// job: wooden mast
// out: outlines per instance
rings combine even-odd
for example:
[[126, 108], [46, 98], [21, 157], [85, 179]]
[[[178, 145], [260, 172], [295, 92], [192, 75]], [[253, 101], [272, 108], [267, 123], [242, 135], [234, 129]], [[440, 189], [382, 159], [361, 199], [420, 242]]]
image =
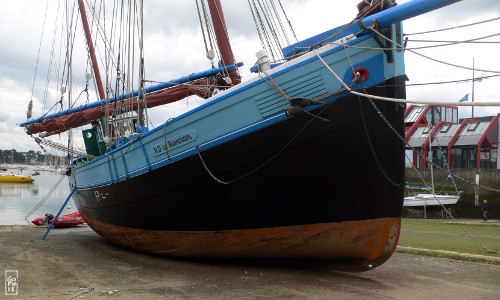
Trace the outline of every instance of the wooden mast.
[[[220, 0], [209, 0], [208, 4], [212, 21], [213, 24], [218, 46], [221, 54], [221, 67], [224, 67], [235, 64], [234, 56], [230, 45], [229, 38]], [[228, 71], [230, 77], [233, 85], [242, 82], [238, 74], [237, 70]]]
[[105, 99], [106, 97], [104, 91], [97, 61], [93, 44], [86, 14], [84, 5], [83, 0], [78, 0], [79, 9], [85, 34], [90, 55], [95, 78], [97, 85], [100, 99]]
[[83, 26], [91, 59], [93, 71], [94, 71], [95, 81], [97, 85], [100, 99], [107, 99], [106, 108], [106, 113], [105, 117], [100, 118], [101, 127], [103, 131], [104, 135], [102, 138], [107, 137], [109, 132], [108, 128], [109, 128], [108, 120], [109, 114], [109, 103], [108, 99], [105, 94], [99, 69], [96, 57], [91, 35], [84, 5], [83, 0], [78, 0], [78, 4], [82, 21]]

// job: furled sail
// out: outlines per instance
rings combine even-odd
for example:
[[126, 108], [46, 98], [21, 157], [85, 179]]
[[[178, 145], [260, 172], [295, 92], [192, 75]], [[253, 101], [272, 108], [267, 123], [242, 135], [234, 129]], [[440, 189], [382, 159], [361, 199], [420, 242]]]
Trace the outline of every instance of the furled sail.
[[[41, 123], [28, 124], [27, 128], [30, 133], [46, 132], [42, 136], [45, 137], [64, 132], [71, 128], [82, 126], [88, 124], [92, 121], [105, 116], [105, 105], [103, 105], [87, 109], [67, 115], [43, 120]], [[161, 91], [153, 93], [147, 95], [146, 99], [147, 107], [149, 108], [174, 102], [186, 98], [187, 96], [196, 95], [205, 98], [211, 95], [213, 88], [209, 87], [214, 85], [214, 79], [213, 78], [202, 79], [192, 82], [188, 85], [181, 85]], [[137, 111], [139, 104], [136, 97], [132, 97], [115, 103], [111, 105], [109, 111], [110, 115], [118, 111], [123, 107], [131, 107]]]
[[[176, 79], [147, 88], [146, 107], [150, 108], [174, 102], [185, 98], [192, 95], [196, 95], [203, 98], [207, 98], [211, 96], [215, 87], [219, 87], [224, 81], [219, 79], [216, 75], [243, 65], [242, 62], [225, 68], [215, 68]], [[29, 134], [44, 132], [43, 137], [45, 137], [64, 132], [70, 129], [88, 124], [92, 121], [105, 116], [105, 99], [92, 104], [81, 107], [72, 108], [65, 111], [25, 122], [19, 125], [26, 128]], [[137, 101], [137, 92], [136, 90], [131, 98], [126, 95], [122, 95], [117, 99], [113, 99], [109, 109], [110, 117], [114, 113], [120, 113], [122, 107], [131, 108], [136, 111], [141, 103]]]

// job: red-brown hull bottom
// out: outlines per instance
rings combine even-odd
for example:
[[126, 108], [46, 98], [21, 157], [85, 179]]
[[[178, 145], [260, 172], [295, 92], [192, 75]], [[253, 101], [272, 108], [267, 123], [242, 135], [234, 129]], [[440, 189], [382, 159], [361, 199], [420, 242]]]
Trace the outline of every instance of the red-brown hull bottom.
[[176, 257], [223, 258], [272, 258], [318, 260], [330, 261], [338, 264], [339, 268], [355, 271], [366, 271], [381, 265], [392, 255], [398, 241], [401, 223], [401, 218], [382, 218], [370, 220], [351, 221], [270, 228], [218, 231], [162, 231], [135, 229], [102, 223], [84, 216], [87, 223], [99, 234], [115, 244], [138, 251]]

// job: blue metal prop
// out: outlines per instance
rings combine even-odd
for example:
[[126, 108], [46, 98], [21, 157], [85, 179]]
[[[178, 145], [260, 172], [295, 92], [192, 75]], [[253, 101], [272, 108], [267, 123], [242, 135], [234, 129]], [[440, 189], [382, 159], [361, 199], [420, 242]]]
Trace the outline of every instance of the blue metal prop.
[[64, 203], [60, 209], [58, 213], [50, 225], [48, 229], [44, 235], [43, 238], [44, 241], [45, 239], [56, 222], [61, 213], [68, 202], [71, 198], [73, 194], [76, 190], [77, 188], [76, 184], [72, 190]]

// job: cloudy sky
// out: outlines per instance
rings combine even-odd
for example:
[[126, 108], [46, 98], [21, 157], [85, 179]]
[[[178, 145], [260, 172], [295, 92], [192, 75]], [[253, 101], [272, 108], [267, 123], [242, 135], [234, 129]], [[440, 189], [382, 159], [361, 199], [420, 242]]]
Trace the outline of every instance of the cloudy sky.
[[[19, 151], [40, 150], [34, 141], [16, 125], [26, 120], [26, 109], [31, 98], [38, 52], [47, 2], [40, 0], [23, 0], [2, 2], [2, 17], [0, 21], [0, 104], [0, 150], [15, 149]], [[146, 79], [162, 81], [210, 68], [210, 63], [205, 56], [205, 51], [194, 0], [175, 1], [171, 0], [145, 0], [144, 22]], [[316, 0], [281, 0], [299, 40], [303, 39], [351, 21], [357, 12], [355, 7], [359, 0], [332, 1]], [[413, 33], [462, 25], [500, 17], [500, 0], [465, 0], [449, 7], [404, 22], [404, 33]], [[244, 80], [254, 76], [247, 70], [256, 62], [255, 53], [262, 48], [246, 0], [223, 0], [226, 21], [236, 60], [246, 63], [241, 72]], [[435, 59], [471, 68], [474, 57], [476, 70], [500, 71], [500, 36], [480, 40], [487, 43], [471, 43], [427, 49], [415, 50]], [[472, 70], [446, 66], [406, 51], [406, 72], [410, 80], [409, 84], [447, 81], [472, 78]], [[63, 7], [66, 1], [49, 0], [47, 18], [33, 96], [35, 118], [41, 114], [57, 8], [60, 2]], [[483, 37], [500, 33], [500, 20], [487, 23], [444, 32], [411, 36], [407, 46], [411, 48], [434, 44], [411, 40], [458, 41]], [[439, 85], [411, 86], [407, 87], [407, 98], [414, 99], [456, 102], [472, 90], [472, 82]], [[200, 105], [204, 100], [189, 99], [157, 109], [150, 113], [153, 124], [160, 125], [169, 118]], [[500, 101], [500, 76], [475, 83], [475, 101]], [[84, 84], [86, 62], [85, 47], [75, 42], [74, 76], [77, 86], [75, 93], [79, 94]], [[46, 96], [47, 108], [60, 99], [53, 86]], [[496, 114], [500, 108], [475, 108], [475, 116]], [[460, 117], [470, 117], [471, 108], [460, 108]], [[476, 77], [494, 75], [485, 71], [476, 71]], [[61, 135], [52, 139], [64, 144], [67, 136]], [[82, 42], [82, 30], [79, 25], [76, 40]], [[91, 101], [95, 100], [94, 94], [90, 93]], [[60, 57], [57, 50], [54, 57]], [[80, 138], [75, 141], [81, 145]]]

